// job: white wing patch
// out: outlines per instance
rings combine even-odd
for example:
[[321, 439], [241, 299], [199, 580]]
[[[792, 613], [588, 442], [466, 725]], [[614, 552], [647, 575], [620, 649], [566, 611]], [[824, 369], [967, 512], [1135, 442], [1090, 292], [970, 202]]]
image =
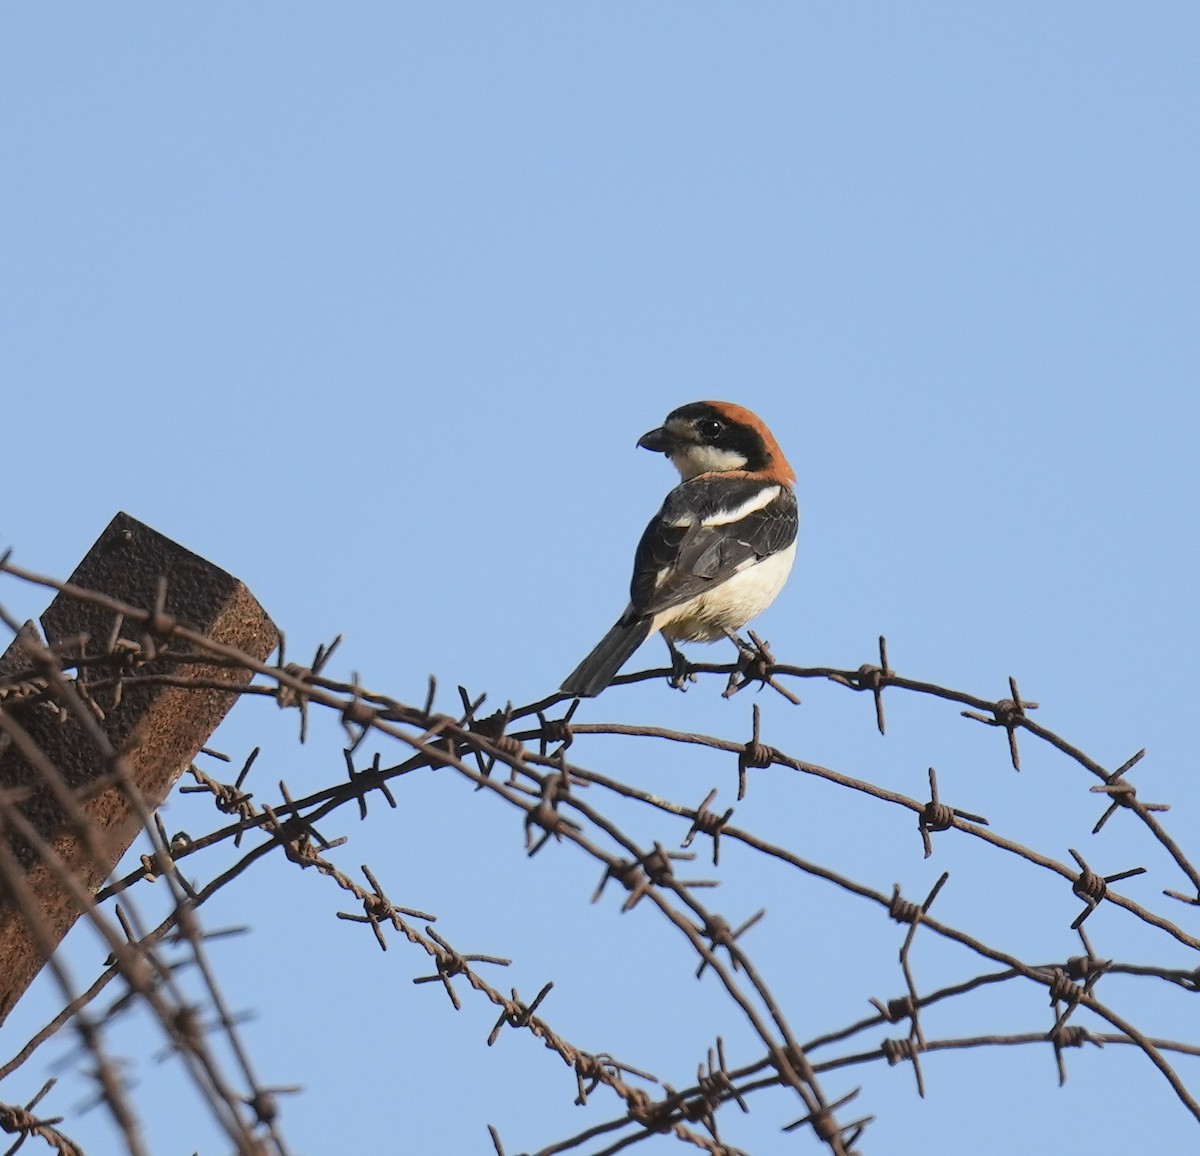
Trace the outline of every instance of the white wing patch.
[[[764, 488], [741, 504], [727, 510], [722, 510], [700, 520], [699, 524], [706, 526], [716, 526], [734, 523], [753, 513], [763, 509], [778, 497], [782, 487], [778, 485], [771, 485]], [[681, 527], [695, 524], [697, 520], [686, 514], [667, 523], [672, 526]]]

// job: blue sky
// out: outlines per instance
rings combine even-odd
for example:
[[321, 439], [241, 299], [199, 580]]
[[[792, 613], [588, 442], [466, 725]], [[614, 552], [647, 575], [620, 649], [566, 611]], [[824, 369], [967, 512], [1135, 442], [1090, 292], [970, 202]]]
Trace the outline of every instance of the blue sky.
[[[884, 633], [901, 672], [999, 698], [1011, 673], [1051, 725], [1110, 767], [1148, 746], [1137, 781], [1185, 843], [1196, 826], [1190, 663], [1196, 647], [1197, 359], [1199, 14], [1191, 4], [559, 4], [86, 6], [12, 4], [0, 11], [0, 361], [5, 477], [0, 539], [26, 566], [65, 576], [120, 508], [243, 577], [301, 652], [343, 631], [335, 673], [419, 701], [429, 672], [504, 702], [536, 699], [557, 685], [623, 606], [633, 544], [671, 482], [669, 467], [633, 444], [677, 404], [713, 396], [746, 404], [767, 418], [797, 468], [803, 521], [796, 574], [760, 626], [783, 660], [858, 667]], [[208, 917], [255, 927], [217, 956], [231, 1001], [258, 1014], [246, 1031], [265, 1083], [307, 1085], [283, 1110], [297, 1152], [345, 1151], [365, 1143], [381, 1100], [411, 1151], [489, 1151], [484, 1124], [497, 1123], [510, 1152], [536, 1148], [611, 1113], [583, 1118], [555, 1061], [516, 1035], [487, 1050], [488, 1007], [452, 1014], [399, 943], [384, 956], [332, 916], [338, 896], [280, 863]], [[715, 1001], [676, 942], [647, 916], [585, 906], [595, 872], [564, 848], [524, 861], [515, 817], [444, 777], [404, 786], [399, 814], [344, 820], [347, 864], [369, 862], [398, 901], [438, 912], [451, 943], [510, 957], [521, 993], [558, 981], [548, 1014], [568, 1037], [684, 1083], [712, 1038], [690, 1038], [690, 1009]], [[1127, 892], [1165, 909], [1160, 888], [1181, 886], [1160, 852], [1120, 816], [1093, 839], [1099, 805], [1070, 765], [1027, 744], [1025, 773], [1006, 772], [1002, 740], [943, 707], [890, 695], [889, 737], [875, 736], [864, 699], [807, 684], [800, 709], [761, 695], [768, 740], [796, 755], [920, 796], [930, 762], [956, 802], [1060, 859], [1075, 845], [1106, 871], [1151, 867]], [[959, 1150], [954, 1127], [971, 1127], [973, 1152], [1046, 1149], [1061, 1137], [1097, 1153], [1194, 1145], [1195, 1126], [1142, 1057], [1078, 1054], [1062, 1091], [1044, 1049], [927, 1057], [924, 1104], [903, 1068], [844, 1073], [878, 1119], [863, 1151]], [[1073, 896], [945, 840], [928, 864], [904, 822], [777, 774], [735, 819], [877, 887], [922, 893], [947, 868], [946, 915], [1038, 961], [1074, 953]], [[865, 1015], [867, 996], [895, 994], [897, 931], [877, 914], [731, 854], [719, 893], [733, 916], [767, 905], [761, 951], [805, 1038]], [[262, 796], [278, 778], [309, 789], [342, 774], [336, 719], [298, 751], [290, 719], [250, 706], [233, 714], [217, 744], [239, 755], [261, 741]], [[743, 739], [751, 705], [706, 682], [682, 697], [657, 684], [611, 692], [578, 717], [651, 721]], [[144, 1025], [116, 1039], [135, 1064], [153, 1151], [225, 1150], [149, 1056], [160, 1046]], [[578, 761], [694, 803], [714, 784], [733, 802], [729, 767], [596, 740]], [[763, 1101], [729, 1138], [756, 1152], [816, 1149], [777, 1135], [793, 1106]], [[1104, 956], [1160, 961], [1163, 945], [1105, 912], [1094, 935]], [[1028, 1000], [973, 1007], [971, 1031], [1045, 1027]], [[52, 1008], [50, 989], [36, 989], [2, 1036], [5, 1059]], [[1180, 1005], [1131, 990], [1126, 1005], [1169, 1035]], [[69, 1122], [88, 1151], [115, 1150], [105, 1117], [98, 1111]], [[43, 595], [5, 581], [0, 600], [25, 617], [41, 611]], [[972, 962], [930, 950], [929, 975], [962, 976]], [[177, 799], [167, 825], [204, 828], [206, 813]], [[459, 1108], [446, 1120], [421, 1110], [450, 1088]], [[621, 992], [651, 964], [645, 1004]], [[983, 903], [994, 870], [1016, 887]], [[1130, 1106], [1112, 1118], [1094, 1109], [1097, 1096]], [[1164, 912], [1195, 933], [1195, 916], [1177, 904]], [[968, 1031], [951, 1014], [934, 1035]]]

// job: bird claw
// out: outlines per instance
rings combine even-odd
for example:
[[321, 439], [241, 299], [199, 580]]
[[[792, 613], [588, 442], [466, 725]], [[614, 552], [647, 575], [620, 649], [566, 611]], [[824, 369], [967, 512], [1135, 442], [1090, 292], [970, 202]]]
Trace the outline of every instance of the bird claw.
[[730, 698], [743, 686], [752, 679], [750, 672], [756, 661], [761, 662], [761, 653], [750, 643], [745, 641], [734, 631], [726, 629], [725, 634], [738, 650], [738, 661], [731, 672], [722, 697]]
[[727, 685], [722, 697], [730, 698], [751, 681], [770, 686], [790, 701], [798, 705], [801, 700], [774, 679], [775, 661], [767, 643], [758, 638], [754, 632], [750, 632], [751, 643], [746, 643], [731, 631], [726, 634], [739, 650], [739, 661], [730, 674]]
[[688, 684], [697, 681], [697, 676], [690, 666], [686, 658], [680, 651], [672, 649], [672, 672], [668, 680], [669, 687], [685, 693], [688, 688]]
[[722, 698], [730, 698], [734, 695], [745, 685], [752, 680], [744, 675], [748, 666], [747, 662], [741, 661], [731, 672], [725, 689], [722, 693]]

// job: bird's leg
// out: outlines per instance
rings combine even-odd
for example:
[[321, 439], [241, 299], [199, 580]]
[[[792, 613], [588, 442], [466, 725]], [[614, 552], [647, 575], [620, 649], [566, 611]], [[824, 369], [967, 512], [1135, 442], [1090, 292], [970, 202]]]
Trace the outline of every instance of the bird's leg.
[[685, 656], [674, 644], [672, 640], [663, 635], [664, 640], [670, 652], [672, 673], [669, 682], [670, 687], [682, 691], [686, 691], [688, 683], [696, 681], [696, 675], [690, 670], [690, 666]]
[[733, 694], [748, 680], [747, 673], [751, 665], [758, 657], [758, 653], [752, 645], [739, 637], [734, 631], [723, 627], [723, 633], [734, 644], [738, 651], [739, 657], [738, 663], [730, 674], [724, 697], [729, 697]]

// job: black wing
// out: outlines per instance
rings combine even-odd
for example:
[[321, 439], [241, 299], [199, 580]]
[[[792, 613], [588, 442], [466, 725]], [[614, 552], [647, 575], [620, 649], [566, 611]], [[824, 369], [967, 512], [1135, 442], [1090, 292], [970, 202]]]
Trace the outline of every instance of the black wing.
[[777, 493], [765, 504], [737, 517], [738, 511], [752, 506], [763, 491], [763, 482], [753, 478], [739, 479], [709, 475], [684, 482], [670, 493], [657, 517], [647, 527], [636, 550], [631, 590], [632, 610], [639, 616], [649, 616], [686, 601], [723, 582], [746, 564], [785, 549], [795, 540], [798, 527], [798, 510], [794, 493], [786, 484], [775, 487]]

